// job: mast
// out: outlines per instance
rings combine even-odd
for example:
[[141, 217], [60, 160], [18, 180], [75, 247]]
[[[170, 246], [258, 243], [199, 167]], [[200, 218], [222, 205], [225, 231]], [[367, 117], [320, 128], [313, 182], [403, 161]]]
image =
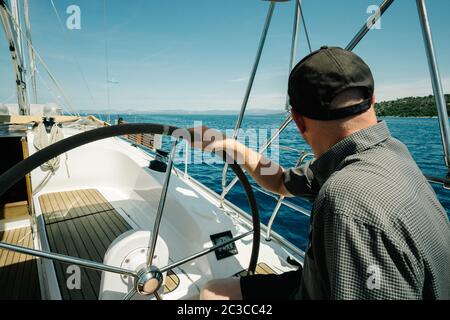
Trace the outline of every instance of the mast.
[[16, 32], [17, 38], [17, 42], [18, 46], [17, 49], [20, 54], [23, 58], [25, 58], [23, 54], [23, 41], [22, 36], [20, 32], [21, 25], [20, 12], [20, 5], [19, 0], [10, 0], [11, 6], [11, 12], [13, 17], [16, 22], [13, 26]]
[[16, 31], [14, 22], [11, 16], [11, 11], [6, 0], [0, 0], [0, 15], [5, 33], [6, 39], [8, 40], [12, 61], [14, 71], [16, 75], [16, 87], [18, 99], [19, 111], [20, 115], [30, 115], [30, 108], [28, 98], [27, 88], [26, 84], [25, 69], [23, 59], [20, 49], [19, 37]]
[[28, 0], [24, 0], [24, 15], [26, 31], [26, 36], [28, 40], [26, 43], [28, 48], [29, 66], [30, 73], [31, 79], [31, 84], [33, 92], [33, 101], [36, 105], [38, 99], [37, 96], [36, 73], [35, 53], [34, 52], [32, 48], [31, 26], [29, 12], [29, 2]]

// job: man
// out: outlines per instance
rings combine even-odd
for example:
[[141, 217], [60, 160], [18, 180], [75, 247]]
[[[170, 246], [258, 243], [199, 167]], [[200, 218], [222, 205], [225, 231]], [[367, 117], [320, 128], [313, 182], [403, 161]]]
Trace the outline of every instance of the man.
[[[201, 292], [202, 299], [404, 299], [450, 299], [450, 226], [447, 214], [405, 146], [391, 136], [385, 122], [378, 122], [374, 108], [374, 81], [370, 69], [361, 58], [344, 49], [323, 47], [305, 58], [294, 68], [289, 80], [289, 92], [293, 118], [303, 137], [312, 148], [317, 159], [300, 168], [285, 170], [237, 142], [207, 128], [202, 128], [204, 133], [215, 136], [214, 141], [199, 141], [197, 136], [193, 145], [208, 150], [222, 150], [234, 158], [245, 159], [243, 166], [256, 182], [271, 192], [286, 196], [303, 196], [313, 199], [313, 204], [309, 242], [303, 267], [300, 271], [276, 276], [256, 276], [210, 281]], [[262, 172], [269, 167], [275, 168], [275, 174], [266, 175]]]

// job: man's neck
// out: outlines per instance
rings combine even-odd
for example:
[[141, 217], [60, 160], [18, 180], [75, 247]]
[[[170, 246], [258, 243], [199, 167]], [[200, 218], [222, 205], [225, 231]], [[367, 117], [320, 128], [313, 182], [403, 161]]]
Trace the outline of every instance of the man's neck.
[[311, 146], [316, 158], [320, 157], [334, 146], [346, 138], [360, 131], [371, 127], [377, 124], [379, 122], [377, 120], [368, 122], [364, 125], [356, 127], [351, 129], [341, 130], [331, 130], [326, 132], [322, 131], [322, 135], [323, 139], [321, 139]]

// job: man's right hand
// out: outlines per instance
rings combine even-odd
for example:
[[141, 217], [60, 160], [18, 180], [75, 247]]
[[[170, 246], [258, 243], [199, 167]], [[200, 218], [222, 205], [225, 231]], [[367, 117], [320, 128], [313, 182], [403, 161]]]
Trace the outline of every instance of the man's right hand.
[[291, 196], [284, 185], [284, 169], [277, 164], [265, 158], [257, 152], [248, 148], [236, 140], [228, 137], [219, 131], [204, 126], [187, 129], [191, 138], [191, 146], [198, 149], [208, 152], [225, 152], [229, 160], [234, 160], [240, 165], [254, 178], [257, 183], [267, 190], [274, 193], [285, 196]]
[[217, 130], [204, 126], [201, 126], [188, 129], [191, 139], [191, 146], [198, 149], [208, 152], [216, 152], [221, 150], [225, 150], [225, 145], [227, 138], [224, 134]]

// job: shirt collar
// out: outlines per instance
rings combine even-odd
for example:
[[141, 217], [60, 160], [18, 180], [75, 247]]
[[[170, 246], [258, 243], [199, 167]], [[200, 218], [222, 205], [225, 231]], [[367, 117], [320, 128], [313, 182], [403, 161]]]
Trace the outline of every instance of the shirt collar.
[[383, 121], [371, 127], [359, 131], [347, 137], [336, 144], [310, 165], [315, 177], [320, 186], [322, 186], [330, 176], [348, 156], [363, 152], [383, 142], [392, 136], [385, 121]]

